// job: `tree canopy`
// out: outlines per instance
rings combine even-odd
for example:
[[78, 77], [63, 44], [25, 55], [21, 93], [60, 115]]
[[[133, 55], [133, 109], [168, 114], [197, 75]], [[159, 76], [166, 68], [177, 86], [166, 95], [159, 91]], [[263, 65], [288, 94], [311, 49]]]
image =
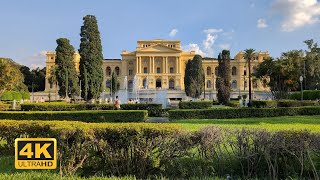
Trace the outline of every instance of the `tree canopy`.
[[81, 26], [81, 31], [80, 35], [81, 37], [80, 42], [81, 40], [79, 52], [81, 57], [80, 60], [80, 78], [82, 82], [82, 88], [83, 90], [81, 96], [86, 99], [84, 100], [97, 99], [103, 90], [102, 83], [103, 85], [103, 77], [102, 62], [103, 58], [101, 41], [100, 36], [100, 31], [99, 33], [96, 17], [92, 15], [88, 15], [83, 18], [83, 26]]
[[187, 96], [194, 98], [199, 98], [201, 95], [204, 89], [204, 81], [205, 81], [204, 77], [204, 73], [202, 65], [202, 57], [199, 55], [195, 55], [193, 59], [194, 60], [189, 60], [186, 66], [185, 71], [184, 84], [185, 82], [185, 91]]
[[26, 86], [23, 83], [24, 79], [23, 75], [20, 70], [20, 65], [19, 65], [12, 60], [8, 58], [0, 58], [0, 95], [5, 91], [13, 90], [14, 91], [28, 91]]
[[218, 67], [218, 75], [216, 79], [217, 95], [218, 102], [225, 105], [229, 103], [230, 99], [231, 86], [230, 83], [231, 79], [230, 68], [230, 51], [226, 50], [223, 50], [222, 53], [219, 54], [218, 59], [219, 64]]
[[64, 98], [68, 97], [70, 98], [79, 95], [78, 77], [77, 74], [73, 60], [74, 50], [73, 46], [71, 45], [70, 44], [69, 40], [65, 38], [60, 38], [56, 40], [57, 44], [56, 53], [56, 62], [55, 75], [59, 86], [59, 90], [58, 92], [59, 96], [63, 97]]

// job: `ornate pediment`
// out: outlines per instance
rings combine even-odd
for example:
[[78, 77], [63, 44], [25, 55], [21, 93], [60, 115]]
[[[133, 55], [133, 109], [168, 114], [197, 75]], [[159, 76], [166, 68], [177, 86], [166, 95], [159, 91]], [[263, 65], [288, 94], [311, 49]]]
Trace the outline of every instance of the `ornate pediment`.
[[156, 44], [156, 45], [151, 46], [137, 50], [136, 52], [158, 52], [156, 53], [163, 52], [168, 53], [172, 52], [173, 53], [177, 53], [182, 52], [181, 50], [165, 46], [165, 45], [160, 44]]

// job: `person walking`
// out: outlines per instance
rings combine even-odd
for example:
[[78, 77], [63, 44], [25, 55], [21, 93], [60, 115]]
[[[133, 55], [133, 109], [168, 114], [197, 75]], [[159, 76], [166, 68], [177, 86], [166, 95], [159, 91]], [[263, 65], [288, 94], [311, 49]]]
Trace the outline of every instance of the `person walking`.
[[120, 105], [121, 103], [117, 95], [116, 98], [114, 102], [114, 107], [116, 110], [120, 110]]

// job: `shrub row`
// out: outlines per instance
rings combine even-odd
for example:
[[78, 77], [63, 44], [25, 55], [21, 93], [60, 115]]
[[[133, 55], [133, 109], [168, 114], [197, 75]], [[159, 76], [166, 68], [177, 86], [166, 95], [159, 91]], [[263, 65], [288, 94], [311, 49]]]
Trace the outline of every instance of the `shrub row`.
[[[113, 110], [114, 108], [113, 104], [73, 104], [62, 102], [53, 102], [49, 103], [48, 102], [44, 103], [26, 103], [21, 105], [21, 110], [24, 111], [68, 111], [87, 110]], [[121, 107], [122, 110], [147, 110], [150, 117], [151, 116], [163, 116], [163, 114], [167, 112], [166, 111], [161, 109], [163, 108], [161, 104], [122, 104]]]
[[312, 101], [308, 100], [304, 101], [292, 100], [253, 100], [252, 102], [252, 106], [256, 108], [268, 108], [285, 107], [292, 107], [309, 106], [316, 106], [320, 104], [316, 101]]
[[[304, 90], [303, 93], [303, 99], [306, 100], [319, 100], [320, 98], [320, 90]], [[297, 93], [293, 93], [290, 95], [290, 99], [297, 100], [301, 100], [301, 92], [295, 92]]]
[[188, 119], [225, 119], [238, 118], [261, 117], [269, 117], [286, 116], [309, 115], [320, 115], [320, 107], [284, 107], [282, 108], [244, 108], [238, 109], [240, 108], [216, 109], [211, 109], [195, 110], [191, 109], [187, 110], [169, 110], [169, 120]]
[[7, 91], [3, 92], [0, 98], [0, 100], [6, 101], [10, 101], [15, 100], [20, 101], [22, 99], [26, 99], [24, 100], [30, 99], [30, 94], [29, 92], [25, 92], [11, 91]]
[[179, 109], [207, 109], [213, 106], [213, 102], [211, 101], [180, 101], [179, 104]]
[[48, 102], [44, 103], [27, 103], [21, 104], [21, 110], [24, 111], [67, 111], [86, 110], [113, 110], [113, 105], [111, 104], [73, 104], [62, 102]]
[[118, 110], [98, 111], [94, 110], [92, 111], [35, 111], [31, 112], [15, 111], [4, 111], [0, 112], [0, 119], [29, 120], [69, 120], [73, 121], [94, 122], [142, 122], [146, 119], [148, 115], [147, 111], [143, 110], [134, 110], [136, 111], [128, 110]]
[[[75, 128], [75, 124], [63, 127], [64, 122], [57, 122], [56, 126], [45, 122], [24, 122], [18, 121], [0, 122], [0, 138], [3, 142], [0, 153], [14, 153], [14, 139], [20, 137], [53, 137], [57, 139], [58, 145], [58, 169], [62, 175], [97, 176], [101, 175], [108, 176], [134, 176], [140, 179], [147, 179], [151, 177], [161, 177], [173, 179], [188, 179], [193, 176], [199, 178], [217, 176], [224, 177], [228, 174], [233, 179], [318, 179], [320, 164], [317, 155], [320, 151], [320, 135], [304, 131], [288, 131], [270, 132], [263, 130], [230, 130], [209, 126], [195, 132], [184, 132], [178, 127], [174, 125], [135, 124], [125, 125], [120, 124], [116, 125], [111, 124], [102, 126], [89, 124], [90, 130]], [[86, 123], [79, 123], [77, 127], [86, 127]]]

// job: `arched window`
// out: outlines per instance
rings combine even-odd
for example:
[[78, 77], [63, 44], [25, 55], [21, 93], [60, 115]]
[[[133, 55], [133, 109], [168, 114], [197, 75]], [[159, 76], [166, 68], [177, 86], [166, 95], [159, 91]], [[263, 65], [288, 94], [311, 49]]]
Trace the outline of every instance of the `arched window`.
[[111, 68], [108, 66], [106, 69], [106, 74], [107, 76], [111, 76]]
[[237, 81], [235, 80], [233, 80], [231, 86], [232, 89], [237, 89]]
[[175, 88], [175, 84], [174, 79], [170, 79], [169, 82], [169, 89], [174, 89]]
[[207, 67], [207, 76], [211, 76], [212, 72], [211, 71], [211, 67]]
[[149, 88], [146, 86], [148, 86], [147, 82], [147, 78], [144, 78], [143, 81], [143, 88], [145, 89]]
[[157, 79], [156, 82], [156, 88], [161, 88], [162, 86], [162, 84], [161, 79]]
[[232, 67], [232, 76], [236, 76], [237, 74], [237, 68], [236, 67]]
[[115, 70], [118, 77], [120, 74], [120, 69], [117, 65], [117, 67], [115, 67]]
[[207, 88], [211, 88], [212, 85], [211, 80], [208, 80], [207, 83]]
[[106, 83], [106, 88], [110, 88], [111, 86], [111, 80], [107, 80]]
[[128, 89], [133, 89], [133, 80], [129, 80], [128, 83]]
[[218, 67], [215, 67], [215, 75], [218, 76]]

